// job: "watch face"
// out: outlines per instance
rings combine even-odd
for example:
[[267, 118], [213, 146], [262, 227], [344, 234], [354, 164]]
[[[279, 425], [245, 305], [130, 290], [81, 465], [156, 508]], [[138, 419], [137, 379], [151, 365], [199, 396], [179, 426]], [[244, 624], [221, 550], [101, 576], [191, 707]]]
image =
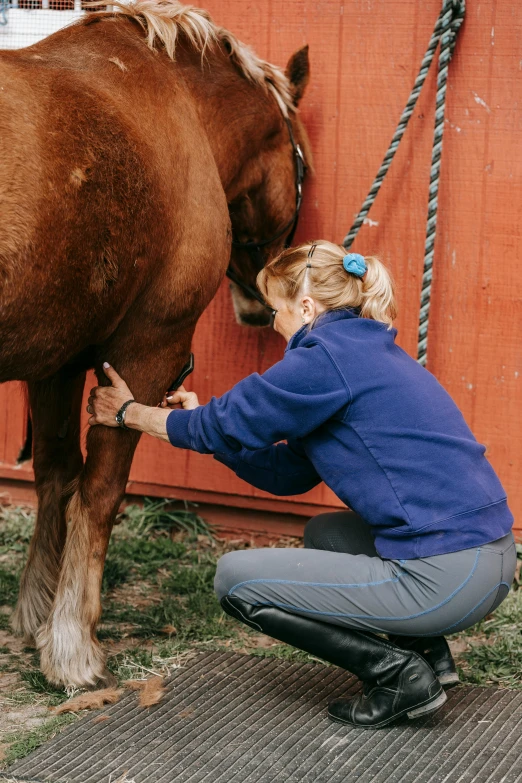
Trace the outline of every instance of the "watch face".
[[123, 420], [121, 413], [118, 413], [115, 418], [118, 424], [121, 424]]

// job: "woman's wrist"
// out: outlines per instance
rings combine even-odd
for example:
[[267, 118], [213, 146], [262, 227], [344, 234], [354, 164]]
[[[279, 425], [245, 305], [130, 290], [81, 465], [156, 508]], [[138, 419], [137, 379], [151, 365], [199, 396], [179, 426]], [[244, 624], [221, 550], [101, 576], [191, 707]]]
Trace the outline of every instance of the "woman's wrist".
[[127, 407], [125, 414], [125, 426], [129, 428], [136, 429], [141, 429], [142, 417], [142, 410], [148, 407], [135, 401]]
[[151, 407], [135, 402], [128, 406], [125, 417], [125, 424], [128, 428], [140, 431], [162, 440], [169, 441], [166, 428], [166, 421], [170, 413], [170, 409], [163, 409], [156, 407]]

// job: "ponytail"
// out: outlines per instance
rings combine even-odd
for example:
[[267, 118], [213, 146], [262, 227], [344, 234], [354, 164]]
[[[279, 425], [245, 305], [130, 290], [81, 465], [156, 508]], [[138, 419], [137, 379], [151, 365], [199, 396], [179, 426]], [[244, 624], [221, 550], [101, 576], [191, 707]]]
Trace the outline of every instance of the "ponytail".
[[[393, 280], [391, 274], [381, 261], [374, 256], [365, 257], [366, 271], [363, 277], [345, 270], [343, 262], [346, 252], [344, 248], [323, 239], [313, 243], [308, 242], [296, 247], [285, 250], [260, 271], [257, 278], [257, 285], [261, 292], [267, 295], [267, 283], [269, 279], [277, 280], [281, 287], [283, 294], [288, 300], [293, 301], [301, 294], [307, 293], [327, 310], [347, 308], [360, 308], [361, 317], [372, 319], [387, 324], [389, 330], [397, 314]], [[307, 257], [314, 244], [312, 258]]]
[[391, 328], [393, 320], [397, 317], [397, 307], [395, 299], [393, 280], [388, 270], [380, 260], [374, 256], [365, 257], [367, 270], [362, 281], [361, 295], [362, 299], [361, 308], [361, 316], [384, 322]]

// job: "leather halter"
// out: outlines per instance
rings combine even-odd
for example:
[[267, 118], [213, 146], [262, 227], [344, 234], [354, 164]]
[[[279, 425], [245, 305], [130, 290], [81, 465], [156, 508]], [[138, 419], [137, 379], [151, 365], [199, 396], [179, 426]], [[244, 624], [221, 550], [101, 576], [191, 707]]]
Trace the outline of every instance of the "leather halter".
[[[267, 239], [256, 241], [243, 242], [236, 240], [232, 240], [232, 246], [245, 249], [249, 254], [256, 267], [262, 265], [262, 257], [261, 248], [272, 243], [283, 235], [290, 228], [289, 234], [285, 241], [284, 248], [290, 247], [294, 237], [298, 222], [302, 199], [302, 187], [306, 169], [306, 165], [302, 151], [299, 144], [295, 140], [289, 118], [283, 117], [288, 129], [295, 162], [295, 172], [296, 204], [293, 216], [287, 224], [276, 234]], [[256, 289], [243, 281], [229, 265], [226, 272], [227, 276], [246, 293], [266, 307], [264, 299]]]

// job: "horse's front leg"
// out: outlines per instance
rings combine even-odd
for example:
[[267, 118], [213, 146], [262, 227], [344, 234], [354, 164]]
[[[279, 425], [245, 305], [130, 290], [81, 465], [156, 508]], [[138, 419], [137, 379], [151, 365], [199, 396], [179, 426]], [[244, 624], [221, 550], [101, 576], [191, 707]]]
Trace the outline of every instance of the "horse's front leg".
[[79, 687], [92, 686], [104, 677], [104, 655], [96, 639], [95, 630], [101, 612], [100, 591], [106, 553], [114, 519], [124, 494], [133, 454], [139, 438], [137, 433], [97, 426], [87, 434], [88, 455], [76, 489], [66, 509], [67, 536], [65, 544], [59, 581], [52, 610], [46, 624], [41, 627], [36, 636], [37, 645], [40, 650], [42, 671], [51, 682]]
[[[40, 650], [42, 671], [51, 682], [79, 687], [91, 686], [106, 678], [105, 655], [96, 638], [96, 626], [101, 613], [100, 591], [106, 554], [113, 523], [124, 494], [134, 452], [139, 439], [138, 432], [98, 425], [90, 429], [87, 439], [87, 458], [66, 511], [67, 533], [59, 581], [52, 610], [47, 622], [37, 633], [37, 644]], [[126, 381], [136, 399], [146, 404], [157, 405], [171, 381], [180, 371], [189, 353], [193, 327], [188, 334], [177, 335], [175, 345], [166, 343], [165, 335], [158, 335], [159, 349], [152, 349], [149, 342], [146, 355], [132, 340], [128, 345], [112, 345], [105, 358], [113, 365]], [[99, 382], [107, 382], [100, 370]]]
[[11, 622], [15, 632], [24, 636], [27, 642], [33, 642], [38, 628], [47, 620], [52, 604], [59, 576], [60, 563], [65, 539], [65, 509], [67, 502], [68, 485], [80, 473], [83, 463], [80, 447], [80, 411], [85, 374], [72, 375], [65, 368], [51, 378], [29, 384], [29, 396], [33, 427], [33, 463], [38, 501], [38, 509], [36, 525], [29, 549], [28, 559], [21, 579], [19, 597]]

